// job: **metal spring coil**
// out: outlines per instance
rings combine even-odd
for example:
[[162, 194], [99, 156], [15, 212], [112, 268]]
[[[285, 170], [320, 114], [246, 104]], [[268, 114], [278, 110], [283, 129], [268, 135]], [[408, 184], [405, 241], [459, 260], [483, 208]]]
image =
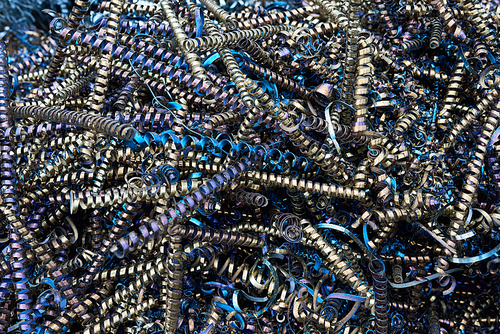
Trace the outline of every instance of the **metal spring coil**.
[[[47, 69], [40, 69], [42, 70], [35, 71], [31, 71], [22, 75], [18, 76], [18, 79], [20, 83], [32, 81], [37, 82], [41, 81], [41, 80], [47, 75], [48, 71]], [[11, 73], [14, 71], [10, 71]]]
[[353, 89], [358, 61], [359, 25], [359, 18], [356, 13], [359, 12], [359, 7], [360, 1], [356, 0], [356, 2], [350, 1], [348, 9], [349, 13], [348, 15], [349, 19], [348, 23], [346, 41], [346, 57], [344, 61], [342, 88], [342, 99], [345, 100], [347, 104], [352, 104], [353, 100]]
[[[60, 264], [60, 270], [66, 273], [66, 272], [70, 272], [78, 269], [83, 267], [87, 262], [87, 261], [84, 257], [82, 261], [82, 257], [81, 254], [79, 254], [72, 259], [71, 259]], [[31, 284], [35, 285], [36, 284], [40, 284], [40, 282], [44, 279], [49, 277], [49, 274], [50, 273], [46, 272], [36, 277], [31, 280]]]
[[[392, 219], [384, 222], [379, 227], [376, 231], [375, 235], [369, 243], [372, 248], [377, 249], [381, 246], [381, 244], [388, 240], [390, 236], [394, 231], [397, 227], [397, 222], [399, 219], [403, 220], [407, 220], [408, 218], [405, 213], [403, 213], [397, 209], [389, 209], [387, 212]], [[418, 213], [414, 214], [417, 216], [423, 216], [422, 210], [418, 210]], [[402, 215], [396, 219], [397, 216], [392, 216], [393, 213], [398, 213], [398, 212]]]
[[[101, 113], [102, 111], [106, 90], [107, 92], [110, 75], [111, 61], [112, 59], [110, 50], [106, 48], [103, 48], [98, 62], [94, 87], [89, 97], [86, 105], [90, 110], [90, 112], [97, 115]], [[124, 1], [122, 0], [112, 0], [110, 6], [108, 19], [106, 23], [105, 35], [104, 40], [109, 43], [116, 43]]]
[[[245, 75], [242, 72], [231, 51], [226, 48], [220, 48], [218, 51], [223, 62], [231, 79], [234, 83], [242, 101], [247, 108], [247, 112], [243, 120], [240, 124], [237, 134], [237, 138], [242, 141], [254, 142], [256, 143], [260, 142], [260, 139], [253, 129], [253, 125], [257, 120], [258, 109], [256, 111], [254, 99], [249, 93], [249, 89], [248, 84], [255, 85], [252, 80], [247, 80]], [[205, 28], [209, 36], [220, 37], [220, 33], [212, 22], [205, 22]]]
[[157, 275], [162, 276], [167, 272], [167, 263], [163, 262], [159, 262], [157, 265], [146, 271], [140, 276], [136, 276], [134, 280], [127, 286], [121, 290], [115, 290], [115, 293], [101, 302], [98, 307], [102, 314], [112, 309], [115, 305], [119, 305], [133, 295], [140, 291], [142, 287], [157, 279]]
[[[213, 108], [217, 107], [223, 109], [233, 107], [238, 111], [243, 110], [245, 107], [236, 96], [231, 96], [226, 92], [224, 92], [217, 87], [215, 91], [215, 103], [206, 103], [205, 99], [196, 94], [190, 93], [180, 87], [172, 85], [166, 85], [162, 82], [158, 80], [144, 79], [144, 83], [159, 93], [157, 94], [175, 96], [176, 98], [183, 99], [193, 107], [206, 108]], [[149, 108], [150, 112], [146, 112], [138, 113], [139, 119], [136, 118], [136, 123], [139, 131], [144, 132], [151, 128], [154, 131], [162, 126], [162, 121], [169, 115], [160, 116], [164, 112], [160, 112], [151, 106], [146, 105], [142, 108]], [[112, 72], [121, 77], [126, 77], [128, 76], [133, 72], [115, 67]]]
[[[49, 44], [44, 41], [40, 46], [40, 50], [36, 51], [34, 54], [28, 57], [23, 57], [22, 61], [15, 58], [9, 65], [9, 72], [17, 75], [20, 77], [24, 75], [28, 75], [36, 69], [40, 65], [47, 62], [52, 53], [53, 53], [52, 48]], [[36, 81], [40, 82], [44, 79], [41, 78]], [[47, 72], [46, 67], [43, 71]]]
[[[248, 84], [254, 84], [252, 80], [247, 79], [239, 67], [239, 66], [230, 50], [226, 48], [219, 48], [218, 51], [229, 74], [236, 87], [241, 99], [247, 108], [247, 112], [243, 120], [240, 124], [237, 134], [237, 138], [242, 141], [246, 141], [250, 142], [259, 143], [260, 139], [253, 129], [253, 125], [257, 120], [258, 111], [255, 107], [255, 103], [253, 98], [249, 93]], [[211, 37], [220, 37], [222, 36], [211, 22], [207, 22], [206, 27], [207, 31]]]
[[276, 117], [280, 124], [281, 129], [288, 134], [290, 141], [299, 149], [301, 153], [315, 162], [324, 172], [333, 177], [339, 182], [344, 182], [347, 178], [345, 170], [348, 164], [344, 162], [337, 156], [329, 156], [324, 146], [313, 138], [307, 135], [295, 125], [292, 117], [289, 117], [287, 113], [280, 111]]
[[58, 92], [57, 93], [57, 99], [62, 100], [66, 100], [70, 97], [74, 96], [78, 94], [85, 88], [89, 86], [89, 82], [93, 79], [94, 75], [90, 75], [81, 79], [73, 81], [74, 83]]
[[443, 26], [441, 22], [436, 19], [432, 21], [432, 26], [430, 36], [429, 45], [430, 49], [434, 49], [438, 48], [441, 42], [441, 37], [443, 30]]
[[282, 31], [292, 30], [295, 28], [283, 25], [279, 26], [271, 25], [266, 25], [261, 27], [252, 29], [235, 31], [230, 32], [217, 36], [207, 36], [196, 38], [186, 39], [181, 43], [184, 50], [191, 52], [213, 51], [225, 47], [231, 47], [236, 45], [241, 39], [246, 38], [257, 41], [273, 36]]
[[419, 35], [423, 33], [424, 31], [424, 25], [416, 19], [411, 17], [407, 24], [407, 29], [406, 29], [409, 33]]
[[332, 22], [322, 22], [318, 23], [312, 27], [307, 27], [304, 31], [303, 29], [304, 34], [309, 34], [312, 38], [317, 39], [328, 39], [332, 33], [338, 29], [338, 25]]
[[210, 306], [206, 314], [206, 320], [202, 328], [202, 333], [207, 334], [209, 334], [213, 332], [217, 327], [220, 322], [222, 313], [222, 310], [215, 305], [215, 301], [213, 300], [210, 304]]
[[368, 159], [364, 159], [359, 165], [353, 175], [351, 183], [353, 188], [362, 189], [367, 189], [371, 188], [372, 183], [373, 184], [374, 180], [371, 169], [372, 163]]
[[[202, 182], [198, 180], [193, 180], [190, 186], [187, 181], [182, 183], [182, 181], [171, 186], [163, 185], [159, 186], [156, 193], [150, 191], [152, 189], [132, 189], [131, 187], [125, 186], [114, 188], [110, 188], [95, 194], [90, 191], [75, 193], [74, 192], [72, 200], [75, 202], [73, 204], [83, 209], [94, 209], [105, 206], [120, 205], [126, 203], [149, 203], [156, 202], [162, 196], [170, 196], [170, 197], [187, 195], [190, 190]], [[65, 201], [70, 202], [71, 200], [68, 195], [60, 199], [58, 198], [50, 198], [51, 202], [56, 203]]]
[[[93, 34], [87, 34], [81, 31], [75, 31], [71, 34], [60, 35], [68, 40], [68, 43], [77, 44], [81, 44], [82, 47], [89, 48], [94, 52], [100, 52], [101, 49], [107, 49], [114, 59], [127, 63], [131, 60], [134, 66], [139, 66], [139, 63], [143, 63], [150, 58], [180, 67], [184, 67], [187, 62], [180, 56], [167, 50], [167, 49], [157, 45], [146, 41], [135, 39], [129, 35], [123, 36], [121, 42], [125, 43], [121, 45], [104, 40]], [[145, 51], [138, 52], [134, 52], [134, 49], [141, 47]], [[82, 61], [82, 58], [76, 58], [77, 61]], [[151, 69], [153, 69], [156, 64], [152, 64]], [[130, 45], [128, 47], [124, 44]]]
[[389, 322], [388, 316], [387, 301], [387, 277], [385, 277], [385, 267], [382, 261], [375, 259], [370, 262], [369, 267], [370, 272], [373, 278], [373, 287], [375, 298], [375, 329], [376, 333], [384, 334], [388, 332]]
[[306, 205], [307, 210], [312, 218], [318, 221], [321, 220], [322, 216], [318, 209], [316, 208], [316, 204], [317, 196], [314, 196], [314, 195], [307, 198], [305, 203]]
[[[216, 257], [226, 253], [233, 249], [234, 247], [230, 245], [209, 245], [197, 247], [190, 251], [188, 255], [188, 272], [202, 271], [204, 272], [208, 271], [207, 265], [211, 265], [212, 259]], [[185, 252], [190, 250], [185, 248], [184, 251]], [[193, 254], [197, 255], [195, 258]]]
[[140, 205], [134, 204], [124, 204], [121, 210], [116, 213], [112, 221], [113, 225], [106, 239], [106, 243], [103, 244], [100, 250], [102, 254], [109, 252], [111, 245], [123, 236], [128, 228], [132, 225], [134, 219], [137, 214], [138, 210], [140, 209]]
[[412, 312], [416, 312], [417, 309], [412, 305], [406, 302], [391, 300], [388, 304], [392, 311], [393, 310], [399, 312], [406, 312], [410, 313]]
[[88, 219], [91, 223], [90, 229], [91, 228], [90, 234], [91, 232], [92, 243], [93, 247], [92, 248], [94, 251], [100, 248], [103, 240], [103, 234], [101, 233], [100, 232], [102, 228], [103, 224], [102, 220], [104, 219], [99, 216], [100, 211], [96, 209], [92, 212], [92, 216]]
[[[245, 110], [245, 105], [241, 103], [239, 98], [226, 92], [220, 87], [210, 86], [210, 89], [203, 89], [198, 90], [198, 93], [206, 95], [205, 99], [214, 99], [216, 103], [203, 104], [204, 99], [196, 94], [191, 94], [187, 93], [179, 87], [167, 85], [158, 80], [145, 79], [144, 83], [148, 85], [160, 94], [170, 94], [178, 98], [184, 98], [188, 101], [197, 104], [197, 105], [216, 108], [221, 106], [234, 109], [237, 111], [241, 111]], [[196, 89], [200, 81], [192, 80], [193, 76], [182, 70], [169, 65], [163, 67], [163, 64], [158, 63], [152, 71], [168, 77], [176, 84], [187, 85], [189, 88]], [[128, 76], [133, 72], [126, 70], [115, 68], [111, 72], [120, 77], [126, 77]], [[145, 65], [142, 61], [146, 59], [142, 58], [141, 62], [137, 65]]]
[[351, 265], [351, 267], [354, 271], [358, 273], [359, 277], [361, 280], [365, 280], [365, 276], [359, 264], [358, 257], [356, 257], [356, 253], [353, 250], [350, 245], [344, 243], [342, 246], [342, 251], [344, 255], [347, 259]]
[[119, 269], [108, 269], [101, 271], [97, 272], [93, 278], [93, 282], [97, 283], [107, 281], [109, 280], [124, 279], [128, 277], [133, 277], [141, 275], [146, 271], [151, 270], [153, 266], [158, 266], [160, 262], [164, 262], [164, 259], [160, 258], [157, 258], [149, 261], [130, 265]]
[[[51, 87], [45, 95], [47, 96], [43, 101], [38, 104], [43, 105], [52, 105], [57, 97], [58, 98], [60, 93], [65, 91], [68, 87], [74, 84], [76, 80], [81, 79], [79, 78], [84, 77], [87, 71], [83, 68], [78, 68], [71, 74], [62, 82], [60, 84], [56, 82]], [[65, 97], [63, 92], [62, 97]]]
[[475, 107], [471, 107], [457, 106], [456, 108], [460, 110], [465, 112], [465, 114], [460, 120], [460, 121], [455, 123], [449, 132], [443, 140], [443, 150], [447, 150], [452, 147], [458, 136], [463, 131], [478, 117], [480, 113], [481, 113], [479, 109]]
[[[165, 38], [169, 36], [172, 32], [172, 30], [167, 23], [160, 23], [153, 21], [149, 20], [145, 22], [138, 21], [122, 20], [121, 23], [119, 32], [122, 34], [146, 34], [152, 37], [157, 38]], [[190, 26], [184, 27], [184, 32], [189, 36], [194, 35], [196, 31]], [[175, 43], [172, 47], [177, 45]]]
[[[332, 126], [335, 133], [336, 139], [346, 142], [352, 142], [360, 144], [367, 143], [369, 137], [361, 137], [352, 135], [350, 126], [345, 125], [337, 123], [333, 118], [332, 121]], [[328, 123], [323, 119], [313, 115], [308, 115], [302, 123], [302, 124], [306, 129], [316, 131], [322, 134], [328, 134]]]
[[292, 206], [292, 210], [294, 214], [298, 216], [302, 216], [306, 213], [305, 210], [305, 200], [303, 195], [298, 191], [292, 191], [289, 189], [287, 189], [287, 194], [290, 198], [290, 201]]
[[254, 224], [248, 221], [241, 223], [235, 224], [229, 227], [229, 231], [233, 232], [248, 231], [254, 232], [257, 233], [265, 233], [271, 236], [277, 237], [281, 237], [282, 235], [279, 230], [280, 229], [275, 226], [269, 225], [260, 225]]
[[410, 311], [407, 316], [410, 323], [408, 325], [416, 328], [415, 323], [418, 319], [418, 312], [421, 306], [422, 289], [423, 289], [422, 285], [415, 285], [417, 286], [412, 286], [410, 289], [410, 304], [412, 307], [408, 310]]
[[340, 77], [337, 70], [333, 70], [330, 68], [326, 66], [320, 64], [316, 61], [315, 60], [311, 60], [310, 62], [306, 64], [307, 69], [312, 72], [314, 73], [326, 82], [326, 83], [333, 84], [337, 83], [339, 81]]
[[226, 124], [237, 123], [241, 118], [241, 114], [233, 111], [229, 111], [225, 112], [210, 116], [210, 118], [205, 122], [204, 127], [208, 130], [216, 129], [218, 127]]
[[371, 211], [376, 221], [380, 222], [389, 223], [403, 221], [413, 221], [416, 219], [420, 219], [427, 215], [428, 213], [418, 208], [414, 209], [410, 208], [390, 208], [392, 209], [380, 210], [375, 210]]

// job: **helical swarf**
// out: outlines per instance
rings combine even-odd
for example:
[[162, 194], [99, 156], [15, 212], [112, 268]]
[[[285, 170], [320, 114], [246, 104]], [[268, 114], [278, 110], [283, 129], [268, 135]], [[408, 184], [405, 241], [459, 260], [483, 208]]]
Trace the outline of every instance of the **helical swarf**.
[[182, 45], [185, 50], [191, 52], [200, 52], [216, 50], [225, 47], [233, 47], [241, 40], [245, 38], [257, 41], [273, 36], [279, 32], [291, 30], [294, 28], [283, 25], [275, 26], [277, 25], [266, 25], [262, 27], [244, 30], [233, 31], [217, 36], [207, 36], [196, 38], [187, 39], [182, 42]]
[[230, 197], [233, 201], [238, 201], [248, 205], [252, 205], [258, 207], [263, 207], [267, 206], [268, 202], [268, 200], [264, 195], [257, 193], [248, 192], [242, 189], [238, 189], [238, 190], [231, 192]]
[[461, 28], [451, 11], [448, 5], [441, 0], [432, 0], [431, 3], [432, 6], [438, 10], [439, 16], [442, 20], [442, 24], [447, 32], [452, 35], [453, 38], [459, 41], [463, 41], [467, 38], [464, 32]]
[[[44, 80], [44, 87], [49, 87], [56, 79], [60, 69], [65, 59], [65, 54], [64, 52], [67, 44], [64, 38], [59, 38], [57, 46], [54, 56], [51, 60], [48, 70]], [[66, 22], [69, 29], [77, 29], [81, 22], [89, 7], [90, 7], [91, 1], [87, 0], [78, 0], [72, 8], [71, 12], [67, 21]], [[55, 18], [51, 24], [54, 25], [60, 22], [61, 18]]]
[[241, 70], [248, 72], [275, 84], [281, 88], [287, 91], [294, 93], [298, 97], [304, 98], [308, 96], [310, 92], [308, 89], [300, 85], [296, 82], [292, 80], [273, 71], [263, 67], [246, 61], [242, 61]]
[[456, 65], [449, 82], [447, 94], [444, 100], [444, 103], [441, 110], [438, 111], [436, 125], [442, 129], [446, 129], [450, 121], [451, 114], [450, 113], [455, 107], [460, 98], [460, 93], [465, 75], [465, 66], [463, 62], [459, 61]]
[[[44, 11], [55, 17], [49, 34], [22, 22], [0, 32], [0, 41], [7, 41], [0, 55], [0, 227], [0, 332], [61, 334], [65, 332], [151, 334], [159, 332], [228, 334], [235, 332], [270, 333], [391, 332], [458, 331], [468, 333], [498, 325], [496, 297], [500, 264], [495, 254], [499, 234], [500, 152], [498, 122], [499, 73], [497, 39], [500, 10], [494, 2], [413, 1], [335, 2], [320, 0], [296, 4], [205, 1], [206, 6], [189, 1], [101, 1], [96, 10], [79, 0], [71, 11], [60, 0], [47, 4], [63, 14]], [[384, 280], [378, 260], [391, 267]]]
[[259, 63], [264, 65], [266, 67], [271, 68], [275, 65], [269, 54], [265, 51], [254, 41], [247, 38], [244, 38], [238, 43], [238, 47], [242, 49], [249, 54], [252, 59]]
[[348, 187], [339, 186], [317, 182], [308, 181], [276, 174], [263, 172], [255, 172], [248, 175], [248, 179], [260, 183], [269, 187], [284, 187], [288, 189], [314, 192], [328, 196], [366, 201], [368, 200], [367, 192], [361, 190]]
[[332, 271], [344, 282], [352, 287], [356, 291], [363, 294], [366, 294], [368, 288], [355, 273], [345, 259], [342, 258], [334, 247], [328, 245], [314, 227], [306, 220], [302, 220], [301, 223], [302, 229], [305, 236], [314, 243], [318, 250], [320, 250], [324, 258], [328, 259], [326, 265]]
[[373, 286], [375, 299], [375, 328], [377, 333], [387, 333], [389, 325], [388, 315], [387, 300], [387, 277], [385, 277], [385, 266], [381, 260], [375, 259], [370, 262], [369, 266], [371, 274], [373, 278], [374, 284]]
[[180, 310], [180, 305], [182, 293], [183, 266], [182, 251], [182, 238], [179, 236], [172, 236], [171, 234], [167, 258], [168, 263], [166, 273], [166, 278], [162, 280], [162, 299], [167, 298], [162, 302], [166, 302], [165, 320], [168, 331], [175, 331], [178, 324], [178, 318]]
[[441, 42], [441, 37], [443, 29], [443, 25], [442, 24], [439, 20], [436, 19], [432, 21], [432, 23], [429, 42], [429, 48], [434, 49], [438, 48]]
[[453, 236], [459, 233], [465, 223], [467, 210], [470, 210], [469, 205], [473, 202], [473, 197], [477, 190], [481, 173], [482, 166], [485, 158], [488, 153], [487, 151], [488, 145], [494, 131], [498, 127], [500, 120], [500, 104], [496, 103], [491, 109], [486, 117], [484, 126], [481, 131], [481, 135], [476, 146], [476, 151], [471, 160], [465, 178], [465, 182], [459, 194], [459, 200], [455, 203], [454, 208], [453, 217], [450, 224], [449, 231]]
[[329, 2], [324, 0], [315, 0], [314, 3], [322, 8], [329, 16], [331, 20], [339, 26], [339, 27], [344, 28], [348, 25], [348, 19], [343, 12], [335, 8], [335, 6]]
[[371, 65], [372, 51], [368, 40], [364, 39], [360, 44], [360, 48], [358, 52], [357, 66], [357, 70], [354, 88], [354, 106], [355, 110], [352, 128], [353, 134], [357, 135], [369, 129], [368, 128], [366, 118], [368, 111], [368, 100], [370, 88], [372, 70], [370, 66]]
[[254, 247], [260, 248], [263, 247], [263, 240], [249, 234], [234, 233], [222, 231], [211, 231], [192, 226], [177, 226], [169, 229], [169, 235], [178, 236], [192, 240], [198, 240], [204, 242], [209, 242], [213, 244], [225, 244], [237, 246]]
[[126, 309], [115, 314], [110, 318], [101, 320], [100, 322], [94, 325], [86, 327], [83, 332], [83, 334], [94, 334], [105, 333], [111, 329], [115, 329], [119, 327], [122, 323], [126, 322], [130, 319], [148, 310], [157, 306], [158, 300], [151, 297], [136, 306], [130, 306], [126, 308]]
[[299, 22], [295, 20], [304, 17], [310, 14], [312, 10], [312, 6], [304, 6], [306, 7], [295, 8], [290, 10], [277, 12], [273, 12], [265, 16], [261, 16], [247, 17], [247, 13], [231, 13], [231, 16], [234, 18], [238, 28], [243, 29], [248, 29], [253, 28], [267, 24], [281, 24], [288, 20], [294, 20], [293, 22]]
[[[239, 93], [242, 100], [248, 111], [240, 125], [237, 135], [238, 139], [251, 142], [259, 143], [260, 139], [253, 129], [253, 125], [257, 120], [257, 116], [258, 112], [255, 107], [254, 98], [249, 93], [249, 87], [255, 84], [243, 74], [235, 58], [229, 49], [221, 48], [219, 52], [223, 62], [226, 67], [231, 79], [235, 84], [236, 88]], [[206, 22], [205, 25], [207, 31], [210, 36], [218, 37], [222, 36], [211, 22]]]
[[127, 102], [131, 100], [132, 98], [132, 92], [138, 87], [140, 83], [140, 79], [137, 75], [133, 75], [129, 80], [129, 81], [122, 90], [119, 96], [115, 102], [114, 101], [113, 107], [114, 107], [119, 110], [123, 110], [125, 107]]
[[217, 327], [222, 317], [221, 318], [222, 312], [222, 310], [216, 306], [215, 301], [216, 300], [212, 300], [208, 309], [206, 316], [206, 321], [202, 329], [203, 329], [203, 333], [207, 333], [208, 334], [213, 332]]
[[212, 0], [200, 0], [201, 3], [206, 6], [207, 9], [212, 13], [213, 13], [216, 18], [224, 23], [228, 30], [234, 30], [236, 29], [238, 25], [236, 20], [227, 12], [218, 5]]
[[191, 50], [190, 48], [186, 47], [186, 43], [188, 43], [188, 37], [184, 31], [182, 30], [179, 22], [175, 14], [168, 1], [165, 0], [161, 1], [161, 6], [164, 12], [165, 16], [174, 35], [176, 40], [180, 47], [182, 51], [186, 61], [189, 65], [190, 69], [194, 76], [200, 79], [210, 81], [204, 69], [201, 64], [201, 61], [198, 55]]
[[[108, 89], [112, 59], [110, 49], [104, 48], [101, 52], [101, 56], [99, 59], [97, 67], [95, 85], [88, 99], [87, 106], [93, 114], [97, 115], [101, 114], [105, 97], [106, 90]], [[111, 0], [110, 5], [110, 14], [106, 23], [105, 35], [104, 40], [109, 43], [115, 43], [117, 39], [119, 24], [123, 8], [124, 0]]]
[[488, 23], [489, 20], [485, 20], [485, 17], [488, 17], [488, 11], [484, 8], [477, 6], [472, 3], [468, 3], [463, 6], [464, 13], [470, 23], [474, 26], [475, 30], [475, 34], [480, 37], [480, 39], [485, 41], [487, 45], [493, 47], [497, 46], [498, 42], [495, 37], [496, 33]]
[[39, 119], [69, 124], [78, 126], [100, 132], [126, 140], [132, 140], [137, 130], [126, 124], [121, 124], [111, 119], [100, 116], [85, 113], [77, 111], [68, 111], [45, 107], [13, 107], [12, 112], [15, 117], [35, 117]]
[[421, 49], [424, 45], [424, 41], [421, 39], [412, 39], [414, 40], [406, 41], [399, 45], [398, 50], [399, 50], [403, 53], [408, 53]]
[[394, 132], [396, 136], [399, 140], [401, 140], [403, 135], [410, 129], [410, 127], [418, 121], [422, 113], [418, 107], [413, 107], [405, 112], [398, 120], [394, 127]]
[[401, 265], [397, 264], [396, 264], [392, 266], [392, 277], [395, 283], [401, 283], [403, 282], [402, 267]]

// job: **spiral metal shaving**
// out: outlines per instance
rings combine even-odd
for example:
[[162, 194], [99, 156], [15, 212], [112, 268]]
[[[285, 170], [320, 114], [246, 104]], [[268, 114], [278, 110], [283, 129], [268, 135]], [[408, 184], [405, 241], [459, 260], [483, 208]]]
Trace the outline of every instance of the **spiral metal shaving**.
[[[498, 277], [500, 273], [500, 131], [499, 3], [494, 1], [449, 1], [405, 2], [373, 0], [251, 2], [229, 0], [75, 1], [72, 7], [60, 0], [46, 4], [56, 11], [32, 12], [44, 6], [41, 1], [0, 3], [0, 332], [25, 334], [102, 333], [150, 334], [309, 333], [497, 333], [500, 325]], [[46, 32], [27, 22], [37, 14], [53, 19]]]

